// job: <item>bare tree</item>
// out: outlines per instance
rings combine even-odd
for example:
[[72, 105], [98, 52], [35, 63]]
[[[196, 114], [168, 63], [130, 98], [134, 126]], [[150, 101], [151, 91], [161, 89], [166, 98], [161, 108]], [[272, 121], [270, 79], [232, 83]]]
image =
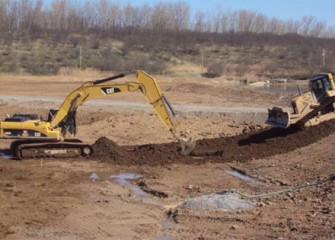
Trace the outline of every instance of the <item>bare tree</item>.
[[223, 29], [222, 24], [224, 23], [226, 25], [223, 20], [223, 16], [224, 16], [223, 12], [221, 8], [218, 8], [215, 10], [215, 14], [214, 12], [212, 20], [213, 22], [213, 32], [218, 33]]
[[178, 31], [187, 29], [189, 27], [190, 11], [189, 7], [185, 2], [181, 1], [170, 5], [171, 29]]
[[325, 31], [326, 25], [324, 21], [314, 21], [314, 22], [311, 27], [309, 33], [309, 35], [317, 37], [320, 37], [323, 31], [324, 33]]
[[53, 0], [51, 4], [51, 10], [50, 15], [51, 19], [50, 24], [51, 22], [51, 28], [57, 30], [63, 31], [67, 30], [66, 19], [67, 0]]
[[88, 0], [86, 0], [82, 8], [82, 18], [81, 16], [82, 26], [85, 31], [86, 31], [91, 28], [94, 28], [96, 20], [96, 13], [95, 9], [94, 4], [92, 1]]
[[7, 23], [8, 25], [7, 21], [8, 19], [7, 14], [8, 0], [0, 0], [0, 31], [3, 32], [7, 30]]
[[249, 11], [245, 10], [240, 10], [238, 13], [238, 31], [241, 32], [253, 32], [255, 19], [256, 17], [256, 13], [254, 12]]
[[335, 26], [330, 26], [324, 21], [318, 21], [315, 17], [309, 16], [304, 17], [300, 20], [293, 20], [291, 19], [284, 21], [274, 17], [270, 18], [262, 14], [252, 11], [245, 10], [233, 11], [224, 11], [218, 7], [212, 15], [199, 9], [194, 15], [190, 15], [190, 6], [182, 0], [168, 3], [161, 2], [151, 6], [147, 4], [140, 6], [135, 6], [130, 4], [122, 5], [118, 4], [112, 0], [49, 0], [47, 5], [43, 0], [0, 0], [0, 31], [14, 34], [19, 32], [27, 34], [42, 30], [56, 30], [62, 32], [86, 32], [90, 30], [105, 32], [110, 30], [136, 28], [150, 29], [159, 33], [166, 30], [178, 32], [185, 30], [191, 30], [202, 33], [207, 32], [223, 33], [230, 32], [267, 33], [280, 34], [293, 33], [305, 36], [326, 37], [335, 37]]
[[146, 29], [149, 28], [150, 24], [151, 13], [152, 9], [148, 4], [145, 4], [140, 7], [137, 8], [136, 26], [141, 27]]
[[68, 4], [66, 14], [67, 29], [70, 31], [75, 32], [80, 32], [85, 31], [83, 19], [83, 13], [82, 9], [77, 7], [75, 3], [72, 2]]
[[238, 16], [238, 12], [236, 11], [234, 11], [230, 13], [228, 19], [228, 31], [231, 32], [237, 32], [238, 30], [239, 21]]
[[321, 33], [320, 37], [329, 38], [334, 38], [335, 36], [335, 27], [328, 26], [327, 28], [326, 26], [324, 32]]
[[148, 28], [150, 23], [150, 14], [152, 10], [150, 6], [146, 4], [141, 7], [135, 7], [129, 4], [123, 8], [123, 17], [122, 26], [124, 27], [143, 28]]
[[268, 21], [266, 16], [262, 14], [260, 14], [258, 13], [255, 18], [254, 28], [254, 32], [257, 33], [264, 33], [266, 28], [267, 21]]
[[169, 28], [170, 25], [171, 27], [169, 8], [169, 4], [159, 3], [155, 5], [152, 11], [150, 22], [151, 28], [156, 31], [163, 31]]
[[7, 31], [16, 32], [19, 30], [19, 13], [20, 11], [19, 4], [17, 1], [9, 2], [8, 0], [7, 5], [6, 23], [6, 27]]
[[291, 20], [287, 20], [286, 23], [286, 32], [289, 33], [298, 33], [299, 31], [300, 24], [299, 21], [290, 19]]
[[197, 11], [195, 15], [194, 30], [194, 31], [199, 32], [204, 32], [204, 31], [206, 27], [206, 14], [202, 11]]
[[299, 33], [305, 36], [309, 35], [310, 29], [311, 31], [311, 26], [312, 26], [315, 20], [316, 19], [312, 16], [305, 16], [301, 21], [301, 27], [299, 31], [300, 31]]

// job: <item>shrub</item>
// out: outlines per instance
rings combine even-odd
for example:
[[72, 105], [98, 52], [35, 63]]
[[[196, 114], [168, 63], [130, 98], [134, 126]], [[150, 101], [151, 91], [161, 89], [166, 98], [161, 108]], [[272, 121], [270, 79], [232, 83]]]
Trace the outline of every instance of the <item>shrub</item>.
[[139, 69], [143, 70], [151, 74], [162, 74], [166, 67], [164, 61], [163, 61], [159, 59], [150, 59], [149, 57], [145, 56], [141, 56], [134, 59], [127, 61], [125, 66], [127, 71], [133, 71]]
[[108, 57], [102, 58], [103, 59], [97, 61], [94, 67], [95, 67], [102, 71], [122, 71], [123, 69], [123, 60], [120, 58], [116, 56], [110, 56], [112, 57]]
[[154, 74], [162, 74], [165, 69], [165, 65], [164, 61], [157, 59], [150, 59], [149, 57], [145, 56], [140, 56], [135, 58], [127, 59], [126, 58], [115, 55], [110, 57], [106, 57], [102, 59], [97, 61], [94, 67], [102, 71], [113, 71], [132, 72], [139, 69], [146, 71], [149, 73]]
[[85, 39], [81, 37], [74, 36], [70, 36], [72, 37], [69, 37], [68, 42], [74, 47], [72, 48], [76, 48], [79, 44], [83, 44], [85, 41]]
[[91, 48], [96, 50], [100, 48], [100, 43], [99, 39], [95, 39], [93, 40], [89, 43], [90, 47]]
[[33, 75], [56, 75], [59, 71], [61, 66], [59, 64], [48, 62], [47, 63], [43, 62], [29, 62], [26, 67], [26, 70]]
[[67, 49], [65, 50], [68, 58], [71, 59], [78, 59], [80, 55], [80, 51], [79, 48], [70, 48], [72, 49]]
[[223, 64], [221, 63], [213, 63], [215, 64], [210, 64], [207, 68], [207, 73], [204, 74], [206, 77], [213, 78], [222, 76], [224, 69]]
[[15, 72], [17, 69], [17, 65], [14, 63], [3, 63], [5, 64], [1, 64], [0, 71], [1, 72], [7, 72], [7, 73], [11, 72]]
[[236, 76], [242, 77], [243, 76], [249, 71], [249, 67], [248, 63], [244, 63], [246, 62], [239, 64], [237, 68], [236, 69]]

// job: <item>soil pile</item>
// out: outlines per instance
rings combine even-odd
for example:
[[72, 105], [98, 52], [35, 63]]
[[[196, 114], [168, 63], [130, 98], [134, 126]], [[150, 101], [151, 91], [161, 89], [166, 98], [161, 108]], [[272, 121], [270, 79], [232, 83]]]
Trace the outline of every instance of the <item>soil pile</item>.
[[293, 127], [286, 129], [272, 128], [250, 133], [245, 133], [235, 136], [210, 139], [204, 139], [197, 141], [196, 146], [190, 156], [182, 156], [179, 151], [178, 143], [155, 144], [132, 146], [119, 146], [112, 141], [106, 138], [101, 138], [93, 145], [94, 151], [93, 157], [98, 160], [103, 161], [110, 161], [122, 165], [163, 165], [176, 163], [191, 164], [201, 164], [207, 162], [220, 162], [239, 161], [241, 162], [285, 153], [308, 145], [328, 136], [335, 131], [335, 119], [303, 130], [298, 130]]
[[127, 158], [127, 152], [115, 142], [105, 137], [101, 137], [93, 144], [94, 154], [95, 157], [104, 160], [109, 159], [107, 160], [115, 162], [119, 160], [117, 159], [122, 159]]

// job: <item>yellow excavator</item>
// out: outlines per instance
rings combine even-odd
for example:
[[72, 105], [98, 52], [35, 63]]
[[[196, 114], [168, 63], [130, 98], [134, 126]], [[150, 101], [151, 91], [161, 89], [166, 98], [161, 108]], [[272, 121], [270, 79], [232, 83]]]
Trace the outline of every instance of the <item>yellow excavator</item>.
[[279, 107], [273, 107], [272, 109], [268, 109], [268, 117], [266, 123], [276, 127], [286, 128], [293, 126], [300, 128], [308, 127], [314, 125], [316, 125], [323, 121], [329, 120], [335, 118], [335, 92], [334, 73], [321, 73], [309, 80], [309, 90], [293, 98], [291, 102], [292, 109], [291, 113]]
[[177, 119], [176, 114], [169, 102], [162, 92], [155, 79], [143, 71], [139, 70], [136, 73], [137, 81], [117, 84], [107, 82], [126, 76], [123, 74], [107, 78], [83, 83], [80, 87], [71, 92], [66, 98], [59, 109], [51, 109], [48, 114], [48, 118], [45, 122], [38, 114], [15, 114], [6, 118], [0, 122], [0, 138], [5, 139], [16, 139], [12, 143], [10, 148], [13, 156], [19, 159], [50, 157], [87, 157], [93, 155], [93, 150], [92, 146], [79, 140], [74, 138], [76, 134], [76, 112], [78, 107], [85, 102], [95, 98], [126, 92], [141, 91], [153, 108], [163, 123], [180, 144], [182, 154], [187, 155], [194, 149], [194, 143], [191, 135], [188, 130], [177, 130], [177, 124], [173, 120]]

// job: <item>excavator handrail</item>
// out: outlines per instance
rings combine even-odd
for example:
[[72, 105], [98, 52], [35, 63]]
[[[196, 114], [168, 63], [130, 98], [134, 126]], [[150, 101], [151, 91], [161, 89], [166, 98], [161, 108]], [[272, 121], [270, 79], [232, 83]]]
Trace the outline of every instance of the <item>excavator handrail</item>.
[[102, 79], [98, 80], [92, 81], [93, 85], [97, 85], [103, 83], [114, 80], [125, 77], [126, 75], [122, 73], [118, 75], [117, 75]]

